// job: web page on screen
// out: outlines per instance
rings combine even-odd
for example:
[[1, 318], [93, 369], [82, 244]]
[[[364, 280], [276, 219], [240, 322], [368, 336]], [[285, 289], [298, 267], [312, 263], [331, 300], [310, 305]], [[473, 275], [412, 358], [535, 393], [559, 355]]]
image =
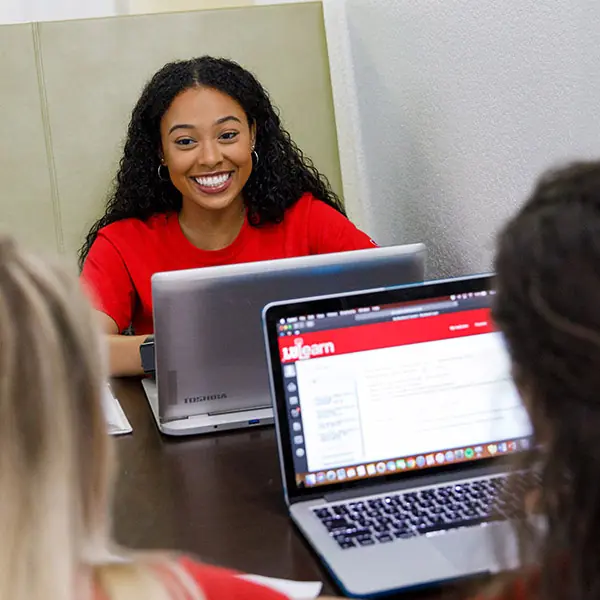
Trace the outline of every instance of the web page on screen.
[[393, 458], [420, 456], [431, 466], [429, 455], [455, 448], [482, 447], [503, 440], [526, 438], [531, 432], [529, 421], [511, 378], [509, 360], [501, 334], [494, 329], [488, 307], [456, 311], [347, 327], [309, 331], [280, 338], [281, 363], [293, 365], [295, 392], [298, 403], [296, 415], [301, 423], [302, 445], [302, 457], [307, 471], [315, 473], [350, 465], [370, 465]]

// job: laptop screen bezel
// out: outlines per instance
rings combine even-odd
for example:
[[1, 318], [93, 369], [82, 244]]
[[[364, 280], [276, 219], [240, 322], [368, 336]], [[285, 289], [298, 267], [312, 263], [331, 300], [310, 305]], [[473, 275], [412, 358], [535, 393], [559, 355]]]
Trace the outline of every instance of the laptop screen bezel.
[[359, 487], [363, 489], [409, 478], [414, 478], [459, 470], [463, 472], [472, 467], [481, 467], [501, 459], [501, 457], [487, 458], [452, 465], [434, 466], [425, 469], [400, 472], [352, 481], [339, 482], [307, 488], [299, 488], [296, 483], [296, 476], [293, 457], [282, 370], [280, 359], [278, 325], [280, 320], [302, 315], [333, 312], [399, 303], [433, 299], [448, 296], [493, 289], [494, 275], [489, 273], [470, 277], [400, 286], [386, 289], [292, 301], [275, 303], [265, 308], [264, 321], [267, 350], [271, 372], [271, 380], [281, 465], [288, 501], [291, 503]]

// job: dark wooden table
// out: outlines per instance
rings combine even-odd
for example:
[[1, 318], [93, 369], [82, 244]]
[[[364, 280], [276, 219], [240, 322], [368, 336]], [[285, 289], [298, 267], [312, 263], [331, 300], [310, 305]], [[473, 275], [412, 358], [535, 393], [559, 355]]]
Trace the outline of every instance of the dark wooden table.
[[[270, 427], [180, 439], [163, 436], [157, 431], [139, 380], [115, 380], [113, 389], [133, 427], [133, 433], [116, 439], [120, 464], [115, 499], [115, 538], [127, 547], [151, 549], [159, 548], [179, 550], [190, 553], [206, 562], [262, 575], [299, 580], [324, 581], [324, 594], [337, 596], [339, 592], [287, 515], [282, 493], [274, 429]], [[440, 591], [422, 594], [409, 594], [411, 598], [439, 597]]]

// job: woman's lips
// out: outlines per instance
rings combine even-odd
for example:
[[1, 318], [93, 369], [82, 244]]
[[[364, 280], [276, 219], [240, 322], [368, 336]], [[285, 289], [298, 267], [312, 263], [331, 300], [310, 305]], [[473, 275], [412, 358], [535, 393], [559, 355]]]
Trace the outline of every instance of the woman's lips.
[[217, 194], [226, 190], [230, 185], [232, 181], [233, 172], [229, 172], [225, 173], [221, 173], [212, 175], [193, 177], [191, 178], [194, 182], [196, 186], [202, 193], [209, 194]]

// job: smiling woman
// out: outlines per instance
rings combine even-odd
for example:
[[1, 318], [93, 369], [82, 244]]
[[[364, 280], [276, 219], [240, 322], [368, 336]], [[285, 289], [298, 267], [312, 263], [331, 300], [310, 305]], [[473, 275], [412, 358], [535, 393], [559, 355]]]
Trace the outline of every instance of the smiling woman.
[[[152, 330], [151, 276], [157, 272], [373, 248], [374, 242], [347, 219], [340, 201], [325, 178], [303, 154], [284, 129], [266, 91], [252, 74], [233, 61], [206, 56], [167, 64], [150, 80], [133, 110], [115, 187], [102, 217], [93, 225], [80, 251], [81, 275], [92, 297], [109, 340], [112, 375], [141, 374], [139, 347]], [[131, 328], [135, 335], [121, 335]]]

